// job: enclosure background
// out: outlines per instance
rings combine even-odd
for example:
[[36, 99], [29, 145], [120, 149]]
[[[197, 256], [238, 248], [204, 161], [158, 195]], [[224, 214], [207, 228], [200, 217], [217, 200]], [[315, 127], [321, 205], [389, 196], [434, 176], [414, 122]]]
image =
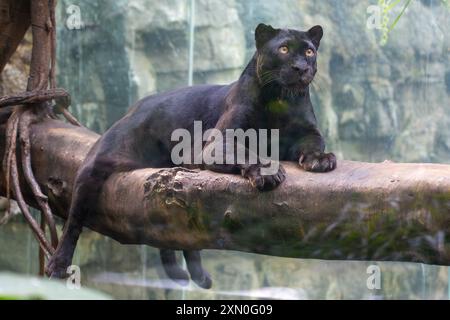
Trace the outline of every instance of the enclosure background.
[[[367, 28], [368, 7], [379, 2], [354, 0], [334, 1], [182, 0], [60, 0], [58, 7], [58, 81], [72, 96], [72, 109], [78, 118], [91, 129], [101, 133], [124, 114], [130, 105], [147, 95], [192, 84], [215, 83], [229, 83], [237, 79], [254, 52], [254, 29], [259, 22], [305, 30], [319, 23], [326, 30], [319, 51], [319, 71], [311, 88], [313, 103], [328, 146], [341, 159], [368, 161], [431, 162], [450, 163], [450, 9], [448, 2], [440, 0], [414, 0], [391, 33], [386, 44], [381, 44], [382, 30]], [[84, 284], [104, 291], [118, 298], [156, 298], [269, 297], [292, 298], [448, 298], [448, 268], [402, 263], [379, 263], [383, 270], [382, 289], [374, 292], [366, 288], [366, 268], [372, 262], [331, 262], [280, 258], [233, 252], [208, 251], [203, 254], [205, 266], [211, 273], [215, 283], [214, 289], [208, 293], [193, 286], [183, 290], [164, 279], [156, 249], [142, 246], [122, 246], [111, 240], [90, 232], [84, 232], [74, 262], [82, 267]], [[20, 218], [0, 228], [0, 269], [32, 274], [37, 272], [37, 244]], [[24, 66], [29, 53], [29, 43], [20, 49], [15, 62], [5, 70], [0, 87], [1, 93], [23, 91], [26, 79]], [[80, 29], [71, 29], [70, 18], [74, 12], [73, 4], [79, 7], [83, 24]], [[388, 15], [393, 20], [401, 8], [400, 4]]]

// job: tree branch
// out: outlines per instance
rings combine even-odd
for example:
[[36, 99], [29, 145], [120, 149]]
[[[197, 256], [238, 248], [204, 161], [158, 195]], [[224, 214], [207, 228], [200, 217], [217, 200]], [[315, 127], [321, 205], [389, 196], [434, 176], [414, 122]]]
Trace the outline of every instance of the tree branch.
[[26, 104], [38, 104], [50, 101], [51, 100], [63, 100], [62, 104], [66, 105], [70, 105], [70, 95], [64, 89], [58, 88], [59, 89], [54, 89], [38, 91], [29, 91], [22, 93], [10, 96], [6, 96], [0, 97], [0, 108], [5, 107]]

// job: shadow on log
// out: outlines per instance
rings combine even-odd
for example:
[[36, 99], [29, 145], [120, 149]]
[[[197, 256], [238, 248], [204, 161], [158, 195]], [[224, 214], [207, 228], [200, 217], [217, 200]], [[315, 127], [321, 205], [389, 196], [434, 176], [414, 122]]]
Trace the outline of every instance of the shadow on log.
[[[350, 260], [409, 261], [448, 265], [450, 258], [450, 247], [447, 240], [450, 234], [450, 165], [426, 164], [367, 163], [340, 161], [337, 169], [333, 173], [319, 174], [304, 172], [294, 164], [284, 163], [288, 178], [281, 187], [272, 192], [260, 193], [253, 189], [247, 181], [239, 176], [218, 174], [208, 171], [193, 171], [181, 168], [165, 169], [147, 169], [113, 175], [104, 187], [98, 209], [99, 214], [88, 219], [85, 226], [125, 244], [145, 244], [162, 248], [185, 249], [218, 249], [235, 250], [281, 256], [304, 258]], [[71, 197], [72, 187], [76, 172], [87, 153], [99, 136], [89, 130], [54, 120], [46, 120], [31, 126], [32, 162], [36, 178], [43, 190], [49, 197], [53, 212], [62, 218], [66, 217]], [[29, 204], [35, 206], [31, 192], [22, 184]], [[0, 142], [4, 143], [4, 126], [0, 131]], [[4, 195], [4, 180], [1, 186]], [[0, 150], [4, 152], [3, 143]]]

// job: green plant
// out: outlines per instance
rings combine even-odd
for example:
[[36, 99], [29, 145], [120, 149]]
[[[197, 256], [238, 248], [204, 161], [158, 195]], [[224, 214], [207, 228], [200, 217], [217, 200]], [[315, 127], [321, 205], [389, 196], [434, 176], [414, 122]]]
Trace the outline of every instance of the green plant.
[[[387, 44], [389, 37], [390, 32], [394, 29], [400, 19], [404, 14], [406, 10], [411, 4], [413, 0], [379, 0], [378, 4], [381, 9], [381, 26], [382, 34], [380, 44], [383, 46]], [[391, 13], [398, 5], [402, 5], [400, 12], [395, 18], [391, 24], [390, 22], [390, 17]], [[450, 9], [450, 0], [441, 0], [443, 5]]]

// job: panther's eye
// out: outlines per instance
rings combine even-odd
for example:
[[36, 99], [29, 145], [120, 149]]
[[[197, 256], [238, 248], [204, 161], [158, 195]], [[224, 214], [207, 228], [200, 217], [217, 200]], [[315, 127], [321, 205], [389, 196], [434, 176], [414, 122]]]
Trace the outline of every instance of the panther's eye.
[[282, 46], [279, 48], [279, 52], [283, 54], [288, 54], [289, 52], [289, 48], [286, 46]]
[[313, 50], [312, 49], [308, 49], [305, 51], [305, 55], [308, 57], [313, 57], [315, 54]]

